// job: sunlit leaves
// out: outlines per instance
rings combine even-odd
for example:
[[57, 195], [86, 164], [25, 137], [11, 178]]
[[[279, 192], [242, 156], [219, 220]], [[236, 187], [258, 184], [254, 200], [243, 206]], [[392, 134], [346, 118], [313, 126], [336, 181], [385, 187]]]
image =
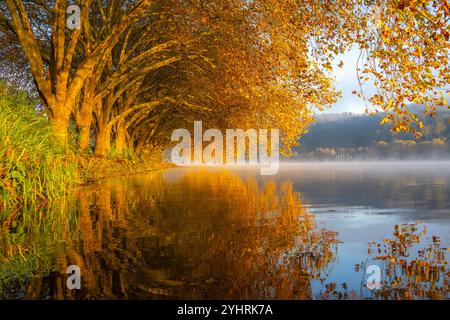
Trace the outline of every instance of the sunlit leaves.
[[359, 72], [362, 85], [369, 80], [375, 83], [379, 93], [371, 97], [366, 97], [377, 109], [388, 113], [390, 117], [384, 118], [391, 122], [393, 131], [397, 132], [402, 131], [411, 132], [420, 137], [423, 125], [416, 115], [412, 114], [408, 108], [408, 104], [414, 103], [426, 105], [426, 115], [435, 116], [437, 108], [446, 106], [445, 94], [449, 94], [450, 53], [449, 32], [450, 17], [448, 13], [449, 7], [447, 1], [376, 1], [380, 24], [375, 28], [369, 28], [371, 23], [367, 14], [369, 9], [363, 6], [358, 10], [361, 18], [360, 24], [367, 27], [358, 30], [356, 43], [361, 47], [362, 51]]

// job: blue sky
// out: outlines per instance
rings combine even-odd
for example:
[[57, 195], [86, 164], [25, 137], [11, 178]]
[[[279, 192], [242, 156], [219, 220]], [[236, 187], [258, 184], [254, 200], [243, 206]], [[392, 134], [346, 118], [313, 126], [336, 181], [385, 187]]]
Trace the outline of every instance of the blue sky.
[[[335, 63], [333, 74], [336, 78], [336, 85], [337, 89], [342, 91], [343, 97], [339, 99], [337, 103], [331, 108], [319, 113], [339, 113], [343, 112], [364, 113], [365, 107], [364, 102], [356, 96], [352, 94], [353, 90], [359, 89], [357, 78], [357, 61], [359, 54], [359, 48], [352, 48], [351, 50], [344, 54], [337, 57]], [[364, 88], [366, 96], [372, 94], [374, 90], [374, 87], [366, 84]], [[345, 63], [341, 69], [337, 66], [341, 60]]]

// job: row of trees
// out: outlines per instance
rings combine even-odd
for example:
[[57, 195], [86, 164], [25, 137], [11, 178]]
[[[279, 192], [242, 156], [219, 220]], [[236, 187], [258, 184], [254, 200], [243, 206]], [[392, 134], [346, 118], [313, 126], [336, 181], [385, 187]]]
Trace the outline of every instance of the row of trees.
[[[60, 142], [67, 145], [70, 122], [76, 123], [78, 149], [85, 151], [94, 143], [96, 154], [104, 155], [113, 147], [119, 152], [129, 149], [139, 152], [146, 146], [164, 146], [169, 143], [172, 130], [179, 127], [190, 128], [193, 120], [202, 120], [215, 128], [278, 128], [281, 132], [284, 151], [288, 152], [313, 119], [314, 110], [332, 104], [338, 96], [330, 75], [336, 55], [345, 52], [352, 44], [362, 48], [361, 82], [374, 80], [380, 90], [370, 101], [387, 111], [386, 121], [392, 121], [394, 130], [416, 131], [415, 117], [407, 112], [405, 101], [430, 102], [429, 113], [433, 113], [433, 106], [444, 104], [444, 99], [434, 95], [449, 83], [449, 36], [448, 27], [450, 7], [447, 1], [359, 1], [233, 0], [85, 0], [81, 1], [53, 0], [5, 0], [0, 5], [1, 76], [23, 84], [33, 83], [46, 114]], [[80, 29], [67, 28], [67, 9], [72, 3], [80, 8]]]

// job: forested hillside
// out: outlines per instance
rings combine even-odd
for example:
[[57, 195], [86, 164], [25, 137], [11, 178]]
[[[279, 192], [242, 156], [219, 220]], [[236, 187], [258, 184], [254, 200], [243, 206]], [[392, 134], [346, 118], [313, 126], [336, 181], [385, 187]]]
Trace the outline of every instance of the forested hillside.
[[[393, 133], [389, 126], [379, 125], [385, 115], [381, 113], [373, 116], [347, 113], [337, 114], [324, 114], [317, 117], [316, 123], [312, 125], [309, 131], [300, 141], [300, 147], [296, 150], [298, 154], [297, 158], [312, 160], [333, 160], [370, 159], [406, 159], [410, 158], [431, 159], [446, 158], [450, 157], [450, 147], [449, 143], [450, 133], [450, 111], [441, 111], [438, 118], [422, 117], [425, 126], [422, 137], [416, 140], [411, 133]], [[415, 112], [421, 113], [420, 107], [414, 106]]]

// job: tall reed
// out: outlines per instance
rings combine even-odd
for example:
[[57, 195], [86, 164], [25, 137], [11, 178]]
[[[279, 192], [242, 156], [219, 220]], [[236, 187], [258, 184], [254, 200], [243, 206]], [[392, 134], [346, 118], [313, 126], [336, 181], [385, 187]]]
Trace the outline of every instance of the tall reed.
[[45, 115], [37, 110], [37, 102], [30, 98], [27, 94], [0, 82], [0, 196], [1, 202], [0, 206], [37, 204], [63, 196], [72, 185], [77, 175], [77, 165], [69, 151], [58, 144], [54, 137]]

